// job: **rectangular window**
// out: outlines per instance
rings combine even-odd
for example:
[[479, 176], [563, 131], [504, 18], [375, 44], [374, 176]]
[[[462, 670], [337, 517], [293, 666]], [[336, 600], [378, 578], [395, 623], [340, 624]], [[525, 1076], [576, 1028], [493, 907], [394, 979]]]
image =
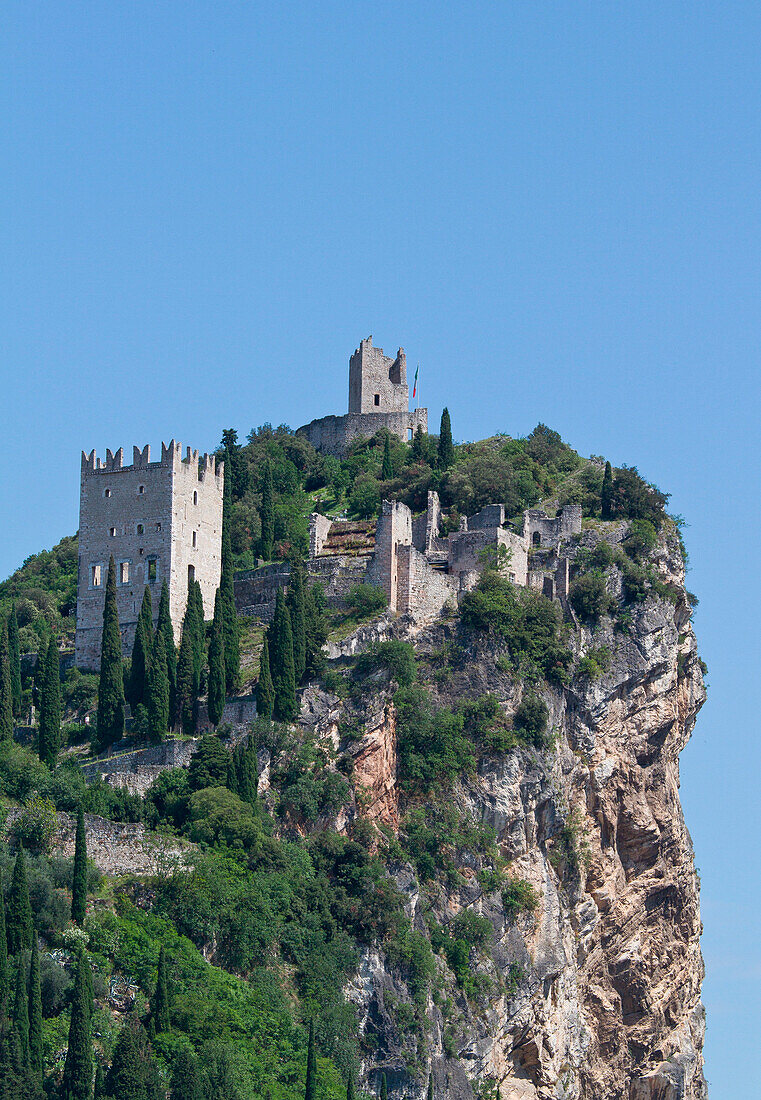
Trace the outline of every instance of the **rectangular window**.
[[159, 522], [157, 522], [155, 526], [155, 530], [158, 532], [160, 532], [162, 528], [161, 527], [161, 523]]
[[380, 395], [375, 393], [374, 398], [374, 405], [379, 407], [380, 403]]
[[102, 582], [102, 568], [101, 564], [93, 564], [91, 567], [91, 587], [100, 587]]
[[136, 531], [137, 535], [142, 535], [144, 532], [144, 526], [141, 522], [136, 525]]
[[115, 537], [116, 535], [116, 527], [112, 527], [110, 528], [109, 529], [109, 533], [110, 537]]
[[119, 584], [125, 585], [129, 583], [130, 575], [130, 563], [125, 561], [119, 563]]
[[193, 548], [197, 548], [197, 532], [193, 530], [192, 535], [192, 544]]
[[147, 561], [148, 571], [147, 579], [149, 584], [153, 584], [156, 583], [157, 577], [157, 559], [152, 558]]

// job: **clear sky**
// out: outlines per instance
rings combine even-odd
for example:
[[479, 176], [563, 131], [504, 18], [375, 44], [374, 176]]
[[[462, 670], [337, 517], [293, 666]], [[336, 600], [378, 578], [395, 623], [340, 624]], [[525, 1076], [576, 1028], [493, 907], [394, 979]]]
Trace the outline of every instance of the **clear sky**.
[[758, 639], [759, 464], [758, 455], [761, 227], [761, 9], [757, 3], [670, 2], [320, 3], [5, 2], [0, 33], [0, 352], [3, 429], [0, 435], [0, 576], [77, 527], [80, 450], [176, 439], [205, 450], [216, 446], [223, 427], [302, 422], [346, 407], [348, 355], [364, 336], [420, 365], [420, 395], [435, 425], [446, 402], [458, 439], [525, 433], [542, 419], [580, 451], [632, 464], [672, 495], [671, 508], [687, 518], [700, 647], [709, 667], [710, 698], [682, 760], [682, 797], [703, 882], [707, 1072], [713, 1100], [761, 1094], [758, 988], [761, 982], [758, 706], [751, 703], [761, 655]]

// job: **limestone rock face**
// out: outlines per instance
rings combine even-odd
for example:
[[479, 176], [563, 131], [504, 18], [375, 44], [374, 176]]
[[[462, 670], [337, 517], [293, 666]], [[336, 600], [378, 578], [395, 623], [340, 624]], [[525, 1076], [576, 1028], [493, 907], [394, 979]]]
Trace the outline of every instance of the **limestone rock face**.
[[[463, 871], [461, 883], [436, 891], [427, 911], [445, 925], [464, 907], [490, 919], [493, 931], [489, 960], [477, 964], [493, 990], [473, 1001], [457, 990], [441, 958], [436, 958], [444, 990], [425, 1004], [426, 1025], [416, 1039], [400, 1020], [399, 1003], [413, 1003], [398, 967], [381, 952], [367, 950], [346, 995], [356, 1006], [369, 1051], [361, 1068], [364, 1082], [372, 1088], [383, 1071], [393, 1097], [422, 1097], [432, 1071], [437, 1095], [458, 1099], [497, 1094], [506, 1100], [702, 1100], [708, 1095], [703, 1074], [699, 886], [691, 843], [679, 802], [679, 758], [705, 697], [678, 548], [664, 540], [656, 563], [661, 576], [673, 586], [676, 602], [654, 596], [634, 608], [627, 634], [605, 625], [596, 631], [593, 646], [607, 645], [612, 655], [611, 667], [594, 683], [577, 677], [566, 690], [543, 689], [556, 737], [556, 751], [544, 754], [523, 748], [482, 760], [477, 776], [460, 782], [455, 795], [464, 810], [493, 827], [510, 872], [530, 882], [540, 898], [537, 913], [506, 917], [499, 892], [489, 893]], [[384, 719], [370, 726], [357, 747], [354, 787], [365, 792], [374, 816], [393, 827], [399, 819], [394, 774], [396, 726], [387, 707]], [[439, 691], [442, 702], [455, 702], [460, 695], [495, 692], [507, 712], [515, 710], [517, 691], [486, 649], [470, 653]], [[410, 865], [392, 868], [414, 928], [426, 934], [419, 887]], [[576, 632], [580, 656], [591, 645], [591, 635], [583, 628]], [[448, 628], [442, 626], [428, 638], [432, 652]], [[569, 844], [577, 851], [576, 869], [564, 855]], [[424, 651], [427, 639], [419, 634], [416, 645]]]

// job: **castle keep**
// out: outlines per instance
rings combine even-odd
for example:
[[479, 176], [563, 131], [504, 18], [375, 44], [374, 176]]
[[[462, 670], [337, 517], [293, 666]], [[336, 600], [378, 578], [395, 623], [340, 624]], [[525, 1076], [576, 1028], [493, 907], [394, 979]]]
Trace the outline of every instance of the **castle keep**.
[[368, 337], [351, 356], [349, 364], [349, 395], [348, 414], [341, 416], [330, 415], [313, 421], [297, 430], [320, 452], [341, 457], [355, 438], [370, 438], [382, 428], [404, 441], [410, 440], [418, 426], [427, 433], [427, 409], [421, 408], [409, 412], [409, 390], [407, 382], [406, 357], [403, 348], [399, 349], [396, 358], [385, 356], [382, 348], [373, 347], [372, 337]]
[[161, 461], [150, 462], [150, 446], [133, 448], [133, 465], [123, 465], [123, 450], [107, 451], [105, 461], [96, 458], [96, 452], [82, 453], [81, 470], [78, 581], [75, 657], [78, 668], [99, 669], [104, 599], [109, 560], [112, 555], [116, 564], [117, 603], [124, 655], [130, 654], [145, 586], [151, 587], [153, 614], [156, 622], [162, 581], [168, 582], [170, 614], [178, 641], [190, 578], [200, 582], [206, 619], [212, 617], [215, 592], [220, 582], [224, 464], [188, 448], [183, 459], [181, 444], [172, 440], [168, 446], [162, 444]]

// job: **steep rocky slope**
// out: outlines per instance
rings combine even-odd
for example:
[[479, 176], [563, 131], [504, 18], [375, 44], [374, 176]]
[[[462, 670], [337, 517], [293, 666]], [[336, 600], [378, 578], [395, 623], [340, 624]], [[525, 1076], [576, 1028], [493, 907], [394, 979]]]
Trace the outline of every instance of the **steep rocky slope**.
[[[432, 928], [452, 929], [464, 910], [488, 919], [490, 935], [468, 956], [474, 982], [456, 981], [442, 953], [435, 956], [436, 975], [422, 994], [409, 958], [367, 947], [346, 995], [357, 1007], [364, 1043], [362, 1070], [365, 1083], [374, 1088], [382, 1071], [394, 1096], [422, 1095], [429, 1067], [439, 1095], [460, 1098], [497, 1093], [503, 1098], [595, 1098], [599, 1100], [696, 1100], [706, 1095], [701, 1052], [704, 1025], [698, 887], [691, 844], [679, 802], [679, 758], [705, 697], [678, 542], [672, 534], [661, 539], [652, 563], [671, 590], [671, 599], [653, 595], [633, 606], [623, 625], [605, 617], [594, 630], [575, 622], [570, 640], [576, 657], [605, 646], [611, 655], [609, 668], [595, 681], [577, 671], [566, 688], [541, 686], [555, 740], [550, 752], [521, 746], [502, 753], [480, 753], [476, 771], [440, 795], [466, 819], [491, 826], [509, 878], [532, 884], [539, 904], [511, 912], [475, 849], [456, 852], [457, 873], [420, 881], [405, 852], [390, 846], [388, 865], [402, 894], [412, 928], [428, 939]], [[350, 705], [316, 691], [305, 695], [303, 721], [351, 759], [355, 803], [334, 824], [343, 831], [356, 815], [374, 818], [393, 838], [414, 803], [399, 788], [396, 713], [390, 694], [380, 690], [368, 706], [363, 735], [347, 746], [340, 733]], [[414, 633], [416, 652], [423, 663], [429, 658], [434, 706], [494, 693], [508, 716], [514, 713], [525, 687], [503, 665], [497, 640], [465, 633], [456, 620]], [[377, 635], [413, 636], [411, 624], [381, 624]], [[450, 667], [437, 673], [443, 651], [457, 654]], [[620, 575], [608, 570], [608, 591], [620, 591]], [[581, 541], [592, 547], [599, 536], [591, 531]]]

